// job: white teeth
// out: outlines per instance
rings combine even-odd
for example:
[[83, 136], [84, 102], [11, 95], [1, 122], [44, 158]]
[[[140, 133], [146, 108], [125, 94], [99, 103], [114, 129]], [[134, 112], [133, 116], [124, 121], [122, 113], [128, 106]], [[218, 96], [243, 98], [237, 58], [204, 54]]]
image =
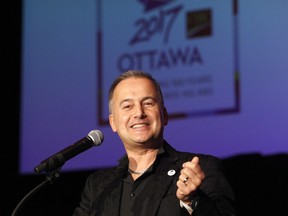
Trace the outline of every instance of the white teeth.
[[145, 126], [145, 124], [136, 124], [138, 125], [133, 125], [133, 128], [139, 128]]

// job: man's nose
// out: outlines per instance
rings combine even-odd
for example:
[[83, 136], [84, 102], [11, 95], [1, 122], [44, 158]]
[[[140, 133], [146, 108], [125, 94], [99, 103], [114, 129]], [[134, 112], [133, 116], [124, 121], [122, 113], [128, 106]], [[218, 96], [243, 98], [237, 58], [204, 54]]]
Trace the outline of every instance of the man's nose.
[[145, 116], [146, 116], [145, 111], [142, 105], [136, 105], [135, 107], [135, 111], [134, 116], [137, 118], [141, 118]]

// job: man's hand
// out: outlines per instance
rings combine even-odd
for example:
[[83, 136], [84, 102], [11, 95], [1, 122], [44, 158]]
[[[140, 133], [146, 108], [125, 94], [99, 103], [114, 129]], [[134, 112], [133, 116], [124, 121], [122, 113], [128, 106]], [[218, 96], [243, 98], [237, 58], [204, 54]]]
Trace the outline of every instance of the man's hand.
[[199, 164], [199, 159], [198, 157], [194, 157], [191, 161], [185, 162], [182, 166], [184, 167], [183, 168], [180, 173], [179, 179], [177, 182], [177, 186], [178, 188], [176, 192], [176, 196], [179, 197], [177, 198], [187, 204], [190, 203], [191, 199], [196, 192], [198, 188], [201, 184], [205, 177], [205, 175], [201, 168]]

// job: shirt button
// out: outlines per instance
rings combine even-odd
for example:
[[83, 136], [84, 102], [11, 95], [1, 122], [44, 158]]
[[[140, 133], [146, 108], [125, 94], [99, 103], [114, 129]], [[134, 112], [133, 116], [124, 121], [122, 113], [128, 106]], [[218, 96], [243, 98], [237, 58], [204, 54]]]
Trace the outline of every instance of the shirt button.
[[131, 193], [130, 196], [133, 197], [135, 196], [135, 193]]

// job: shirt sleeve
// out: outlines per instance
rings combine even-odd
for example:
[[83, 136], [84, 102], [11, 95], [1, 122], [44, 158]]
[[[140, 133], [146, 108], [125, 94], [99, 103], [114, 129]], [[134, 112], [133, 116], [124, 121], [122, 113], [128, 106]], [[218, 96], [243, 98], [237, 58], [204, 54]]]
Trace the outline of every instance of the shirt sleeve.
[[188, 211], [191, 216], [193, 211], [192, 207], [180, 200], [180, 207], [182, 207], [183, 209], [183, 207]]

